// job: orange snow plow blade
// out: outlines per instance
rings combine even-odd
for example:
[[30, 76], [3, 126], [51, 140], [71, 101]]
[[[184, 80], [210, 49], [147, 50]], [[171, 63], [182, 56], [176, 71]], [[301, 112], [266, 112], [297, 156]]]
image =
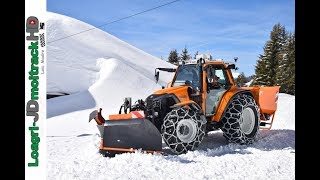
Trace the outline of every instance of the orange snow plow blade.
[[260, 126], [261, 129], [271, 129], [274, 118], [275, 113], [277, 109], [277, 105], [278, 97], [280, 86], [274, 86], [272, 87], [241, 87], [244, 89], [250, 90], [253, 94], [256, 101], [259, 104], [261, 117], [260, 116], [261, 121]]

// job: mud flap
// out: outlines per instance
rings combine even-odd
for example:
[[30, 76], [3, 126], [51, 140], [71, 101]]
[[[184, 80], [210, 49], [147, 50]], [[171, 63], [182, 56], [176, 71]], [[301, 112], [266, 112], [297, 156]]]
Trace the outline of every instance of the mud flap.
[[143, 151], [150, 152], [161, 152], [162, 148], [162, 138], [160, 133], [156, 127], [147, 119], [143, 119], [137, 118], [139, 119], [115, 120], [109, 120], [105, 121], [103, 134], [102, 145], [99, 151], [107, 156], [114, 156], [115, 154], [127, 152], [134, 152], [139, 149]]

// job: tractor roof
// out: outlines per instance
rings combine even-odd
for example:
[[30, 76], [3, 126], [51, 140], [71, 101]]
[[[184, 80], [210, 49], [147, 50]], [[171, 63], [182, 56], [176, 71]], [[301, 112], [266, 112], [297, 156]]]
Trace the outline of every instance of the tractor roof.
[[[209, 64], [216, 64], [220, 65], [218, 64], [224, 65], [226, 66], [230, 64], [234, 64], [234, 62], [228, 62], [222, 60], [222, 59], [219, 59], [215, 60], [205, 60], [204, 66], [208, 65]], [[183, 63], [188, 64], [197, 64], [198, 60], [196, 59], [191, 59], [193, 60], [186, 61]]]
[[[212, 59], [212, 58], [211, 54], [199, 54], [198, 56], [197, 54], [195, 59], [191, 59], [180, 62], [179, 61], [179, 65], [182, 64], [196, 64], [200, 61], [204, 61], [203, 66], [210, 65], [208, 64], [224, 65], [222, 66], [226, 67], [230, 65], [233, 65], [235, 68], [235, 63], [233, 62], [224, 61], [223, 59], [214, 59], [216, 60]], [[238, 59], [236, 56], [235, 61]]]

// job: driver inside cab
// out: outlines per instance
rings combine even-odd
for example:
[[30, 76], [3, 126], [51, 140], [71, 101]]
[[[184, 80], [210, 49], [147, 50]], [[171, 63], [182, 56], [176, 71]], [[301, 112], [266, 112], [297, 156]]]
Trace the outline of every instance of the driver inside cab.
[[213, 78], [209, 78], [208, 80], [209, 84], [208, 82], [209, 89], [217, 89], [221, 88], [221, 87], [218, 82], [219, 78], [218, 76], [214, 75], [214, 77]]

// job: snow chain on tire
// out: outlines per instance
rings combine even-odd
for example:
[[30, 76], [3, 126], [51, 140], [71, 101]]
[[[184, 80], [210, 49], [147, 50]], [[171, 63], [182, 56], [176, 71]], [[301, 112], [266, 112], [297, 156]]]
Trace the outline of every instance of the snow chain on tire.
[[[256, 136], [258, 132], [260, 123], [260, 113], [259, 108], [256, 103], [253, 97], [246, 94], [239, 94], [234, 98], [233, 98], [231, 103], [229, 104], [223, 117], [222, 116], [222, 120], [223, 126], [222, 124], [221, 130], [223, 131], [223, 135], [229, 142], [241, 144], [251, 144]], [[247, 127], [241, 129], [241, 123], [247, 120], [243, 117], [252, 118], [255, 124], [248, 123]]]
[[[205, 129], [206, 121], [205, 117], [202, 117], [197, 113], [194, 110], [181, 107], [174, 109], [165, 116], [163, 124], [161, 127], [161, 134], [165, 142], [170, 148], [173, 153], [180, 154], [185, 153], [190, 150], [194, 150], [200, 144], [204, 137], [205, 133]], [[183, 136], [177, 133], [180, 133], [179, 129], [184, 125], [180, 125], [182, 124], [189, 125], [189, 127], [195, 127], [190, 129], [187, 134], [185, 139]], [[180, 135], [180, 139], [179, 136]]]

